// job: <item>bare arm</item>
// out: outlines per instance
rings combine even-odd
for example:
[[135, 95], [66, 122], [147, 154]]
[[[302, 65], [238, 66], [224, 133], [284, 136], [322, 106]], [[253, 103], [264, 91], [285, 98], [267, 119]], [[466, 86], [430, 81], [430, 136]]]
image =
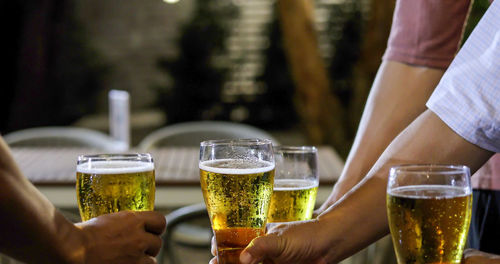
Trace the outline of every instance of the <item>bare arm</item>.
[[462, 37], [463, 26], [470, 8], [470, 0], [464, 1], [441, 1], [435, 4], [419, 1], [397, 1], [394, 13], [390, 36], [384, 57], [386, 61], [381, 64], [372, 88], [360, 122], [355, 140], [348, 157], [344, 171], [326, 203], [316, 213], [323, 211], [340, 198], [363, 178], [384, 150], [394, 138], [418, 116], [426, 109], [425, 103], [440, 80], [444, 72], [454, 57]]
[[444, 72], [443, 70], [409, 65], [397, 62], [385, 61], [381, 65], [375, 79], [361, 119], [355, 140], [352, 147], [340, 178], [326, 202], [316, 211], [317, 214], [321, 213], [340, 198], [363, 178], [392, 140], [419, 115], [426, 109], [425, 104]]
[[270, 234], [254, 240], [241, 256], [243, 263], [257, 263], [264, 259], [271, 259], [276, 263], [336, 263], [388, 233], [385, 203], [386, 184], [389, 168], [396, 164], [407, 163], [442, 163], [463, 164], [469, 166], [474, 172], [493, 154], [468, 142], [454, 132], [433, 113], [428, 109], [421, 115], [390, 144], [365, 178], [334, 205], [324, 212], [315, 220], [300, 225], [283, 225], [271, 230]]
[[500, 256], [483, 252], [473, 249], [465, 249], [462, 263], [465, 264], [500, 264]]
[[63, 217], [54, 207], [21, 173], [17, 167], [4, 141], [0, 138], [0, 185], [3, 189], [0, 193], [0, 209], [4, 217], [0, 218], [1, 237], [0, 244], [1, 251], [10, 255], [24, 260], [33, 262], [37, 260], [41, 263], [46, 263], [50, 260], [66, 263], [71, 260], [81, 258], [83, 253], [83, 238], [77, 228]]
[[[426, 110], [423, 114], [416, 119], [407, 129], [393, 141], [368, 173], [367, 177], [343, 198], [339, 202], [339, 206], [326, 211], [320, 218], [329, 218], [329, 211], [338, 215], [350, 215], [355, 211], [355, 217], [350, 218], [358, 220], [349, 223], [356, 232], [359, 239], [350, 239], [342, 246], [346, 248], [339, 251], [348, 253], [345, 257], [369, 244], [388, 232], [385, 199], [387, 179], [390, 167], [399, 164], [423, 163], [444, 164], [463, 164], [469, 166], [474, 173], [493, 153], [478, 147], [465, 140], [453, 131], [430, 110]], [[366, 219], [370, 219], [370, 225], [366, 224]], [[368, 242], [366, 245], [360, 241]], [[349, 249], [355, 249], [349, 253]]]
[[165, 221], [163, 216], [154, 212], [144, 212], [138, 213], [124, 212], [107, 215], [76, 225], [68, 221], [22, 174], [16, 165], [5, 142], [0, 136], [0, 184], [1, 188], [0, 197], [0, 252], [4, 253], [29, 263], [155, 263], [153, 256], [157, 254], [161, 243], [158, 234], [162, 233], [165, 225]]

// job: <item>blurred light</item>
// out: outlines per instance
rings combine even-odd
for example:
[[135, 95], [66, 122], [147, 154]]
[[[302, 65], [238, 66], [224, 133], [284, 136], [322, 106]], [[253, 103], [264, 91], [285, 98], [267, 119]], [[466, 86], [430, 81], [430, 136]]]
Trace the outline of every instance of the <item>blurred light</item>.
[[174, 4], [179, 2], [179, 0], [163, 0], [165, 3]]

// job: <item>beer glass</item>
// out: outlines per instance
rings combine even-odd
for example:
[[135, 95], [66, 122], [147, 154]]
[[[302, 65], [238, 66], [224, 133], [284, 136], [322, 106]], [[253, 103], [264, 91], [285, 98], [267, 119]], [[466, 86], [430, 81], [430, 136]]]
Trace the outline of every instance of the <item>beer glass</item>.
[[213, 140], [201, 142], [200, 147], [200, 158], [199, 162], [201, 187], [217, 245], [217, 256], [219, 264], [238, 264], [241, 251], [255, 238], [264, 234], [270, 201], [273, 189], [275, 163], [274, 162], [272, 141], [264, 139], [239, 139], [235, 140]]
[[78, 204], [82, 220], [85, 221], [103, 214], [116, 212], [124, 210], [143, 211], [149, 211], [154, 209], [155, 189], [155, 176], [153, 158], [148, 154], [102, 154], [98, 155], [82, 155], [78, 157], [76, 178], [76, 188]]
[[472, 196], [469, 168], [465, 166], [443, 165], [406, 165], [391, 168], [389, 178], [387, 192], [387, 212], [391, 234], [398, 263], [403, 264], [451, 263], [456, 264], [460, 263], [465, 244], [471, 216]]
[[311, 219], [315, 204], [318, 187], [319, 179], [317, 164], [318, 164], [317, 149], [312, 146], [278, 146], [274, 147], [275, 165], [275, 175], [274, 188], [268, 218], [268, 222], [272, 223], [277, 222], [301, 221]]

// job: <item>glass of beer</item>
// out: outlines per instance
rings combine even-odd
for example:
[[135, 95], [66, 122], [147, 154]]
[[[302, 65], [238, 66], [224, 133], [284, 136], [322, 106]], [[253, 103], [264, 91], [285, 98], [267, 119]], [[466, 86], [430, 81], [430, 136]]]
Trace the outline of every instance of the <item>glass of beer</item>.
[[274, 149], [275, 163], [276, 165], [274, 187], [268, 218], [268, 222], [272, 223], [281, 222], [311, 220], [315, 204], [319, 181], [317, 149], [312, 146], [276, 146]]
[[154, 209], [155, 189], [155, 176], [153, 159], [150, 154], [101, 154], [99, 155], [82, 155], [78, 157], [76, 178], [76, 188], [78, 204], [82, 221], [86, 221], [99, 215], [126, 210], [137, 211], [150, 211]]
[[241, 251], [255, 238], [265, 234], [265, 230], [269, 206], [273, 189], [275, 163], [274, 162], [272, 141], [264, 139], [238, 139], [236, 140], [213, 140], [201, 142], [200, 147], [200, 158], [199, 162], [201, 187], [217, 245], [217, 258], [219, 264], [238, 264]]
[[472, 196], [469, 168], [465, 166], [443, 165], [405, 165], [391, 168], [389, 178], [387, 192], [387, 211], [390, 229], [398, 263], [402, 264], [413, 263], [418, 264], [437, 263], [460, 264], [465, 244], [471, 216]]

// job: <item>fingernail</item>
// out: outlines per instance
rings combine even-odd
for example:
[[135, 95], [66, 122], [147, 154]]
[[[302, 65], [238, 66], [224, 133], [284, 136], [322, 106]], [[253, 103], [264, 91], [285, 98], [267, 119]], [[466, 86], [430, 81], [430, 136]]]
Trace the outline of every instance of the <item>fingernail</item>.
[[245, 251], [240, 254], [240, 262], [241, 262], [245, 264], [246, 263], [251, 263], [252, 257], [248, 252]]

